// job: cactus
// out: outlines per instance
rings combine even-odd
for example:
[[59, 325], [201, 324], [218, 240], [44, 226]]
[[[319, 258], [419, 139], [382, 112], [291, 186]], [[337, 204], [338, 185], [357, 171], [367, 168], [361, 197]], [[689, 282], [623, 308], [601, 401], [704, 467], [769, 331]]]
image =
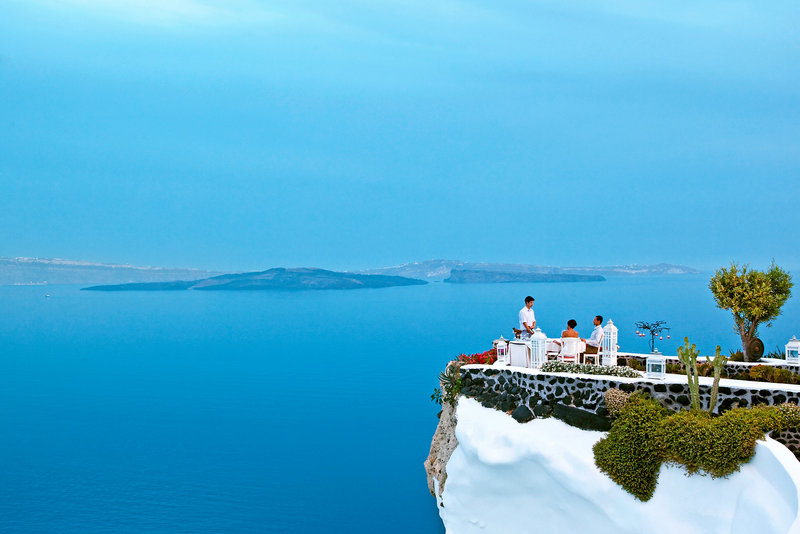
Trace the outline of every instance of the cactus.
[[[688, 381], [690, 393], [692, 410], [700, 410], [699, 385], [699, 377], [697, 365], [697, 360], [698, 352], [694, 344], [690, 345], [688, 337], [684, 337], [684, 346], [677, 349], [679, 359], [684, 365]], [[717, 373], [717, 370], [715, 365], [715, 377]]]
[[708, 412], [712, 414], [717, 402], [719, 383], [722, 370], [729, 359], [721, 354], [721, 350], [719, 345], [717, 345], [715, 355], [712, 361], [708, 355], [706, 358], [711, 364], [713, 368], [713, 383], [711, 397]]

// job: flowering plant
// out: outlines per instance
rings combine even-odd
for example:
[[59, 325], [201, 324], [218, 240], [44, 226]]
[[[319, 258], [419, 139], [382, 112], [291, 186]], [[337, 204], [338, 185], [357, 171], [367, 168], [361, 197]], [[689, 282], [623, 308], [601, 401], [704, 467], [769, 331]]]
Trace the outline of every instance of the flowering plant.
[[546, 372], [574, 373], [596, 375], [606, 375], [633, 378], [641, 378], [642, 374], [628, 367], [608, 366], [584, 364], [556, 361], [549, 361], [542, 366], [541, 371]]
[[465, 365], [475, 364], [492, 365], [497, 359], [496, 349], [492, 349], [481, 353], [477, 353], [468, 355], [464, 354], [458, 355], [455, 360], [449, 362], [446, 366], [444, 371], [440, 375], [440, 388], [435, 388], [433, 393], [430, 397], [432, 401], [440, 405], [445, 401], [454, 405], [455, 401], [460, 393], [462, 385], [462, 379], [460, 373], [460, 368]]
[[481, 353], [469, 354], [471, 355], [461, 354], [455, 359], [464, 365], [475, 364], [492, 365], [497, 359], [497, 353], [496, 349], [491, 349]]

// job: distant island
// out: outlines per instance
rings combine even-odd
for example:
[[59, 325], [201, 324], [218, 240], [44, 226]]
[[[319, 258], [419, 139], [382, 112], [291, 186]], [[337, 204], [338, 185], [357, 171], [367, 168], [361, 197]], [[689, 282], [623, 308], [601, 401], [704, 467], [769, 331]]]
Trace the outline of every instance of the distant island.
[[189, 290], [317, 290], [379, 288], [399, 286], [424, 285], [425, 281], [398, 276], [356, 274], [312, 268], [274, 268], [265, 271], [223, 275], [192, 281], [182, 281], [104, 285], [88, 287], [83, 289], [95, 291], [166, 291]]
[[474, 271], [488, 271], [498, 273], [527, 273], [549, 275], [587, 275], [608, 277], [613, 276], [663, 275], [677, 275], [696, 274], [700, 272], [696, 269], [680, 265], [675, 265], [663, 263], [651, 265], [644, 265], [634, 264], [626, 265], [583, 267], [565, 267], [525, 264], [483, 263], [464, 262], [457, 260], [443, 260], [439, 259], [408, 263], [392, 267], [387, 267], [356, 271], [363, 274], [378, 274], [402, 276], [430, 281], [443, 281], [450, 277], [453, 270]]
[[607, 280], [604, 276], [598, 275], [568, 274], [558, 273], [554, 274], [538, 273], [492, 271], [474, 270], [454, 270], [450, 270], [450, 276], [443, 281], [446, 283], [457, 283], [461, 284], [476, 283], [540, 283], [567, 282], [599, 282]]

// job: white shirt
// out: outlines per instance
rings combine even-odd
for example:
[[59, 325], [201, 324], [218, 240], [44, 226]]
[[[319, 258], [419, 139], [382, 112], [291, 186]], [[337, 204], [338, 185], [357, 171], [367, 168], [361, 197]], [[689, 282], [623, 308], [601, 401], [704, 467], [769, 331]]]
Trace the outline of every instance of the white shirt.
[[526, 305], [520, 310], [519, 315], [519, 329], [526, 333], [527, 331], [525, 323], [532, 327], [535, 321], [535, 316], [532, 307], [529, 310]]
[[594, 327], [594, 328], [590, 337], [586, 342], [588, 346], [589, 345], [596, 347], [600, 347], [604, 336], [603, 328], [599, 325]]

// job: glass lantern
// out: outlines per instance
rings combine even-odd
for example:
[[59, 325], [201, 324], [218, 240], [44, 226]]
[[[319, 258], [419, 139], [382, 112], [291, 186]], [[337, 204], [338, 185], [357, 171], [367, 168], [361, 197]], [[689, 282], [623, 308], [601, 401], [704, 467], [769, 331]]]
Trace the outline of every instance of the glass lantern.
[[800, 341], [795, 336], [786, 344], [785, 349], [785, 355], [786, 363], [794, 365], [800, 365]]
[[497, 340], [494, 340], [493, 345], [497, 352], [497, 359], [495, 365], [509, 365], [508, 352], [508, 342], [501, 336], [501, 338]]
[[604, 335], [601, 343], [602, 349], [602, 365], [607, 366], [612, 366], [617, 364], [617, 352], [618, 348], [617, 344], [618, 338], [618, 330], [616, 326], [614, 326], [613, 321], [609, 320], [603, 330]]
[[663, 356], [654, 354], [647, 357], [646, 362], [646, 379], [664, 380], [666, 377], [666, 358]]
[[547, 361], [546, 350], [547, 338], [540, 328], [536, 328], [530, 342], [531, 350], [531, 367], [536, 369], [540, 368]]

